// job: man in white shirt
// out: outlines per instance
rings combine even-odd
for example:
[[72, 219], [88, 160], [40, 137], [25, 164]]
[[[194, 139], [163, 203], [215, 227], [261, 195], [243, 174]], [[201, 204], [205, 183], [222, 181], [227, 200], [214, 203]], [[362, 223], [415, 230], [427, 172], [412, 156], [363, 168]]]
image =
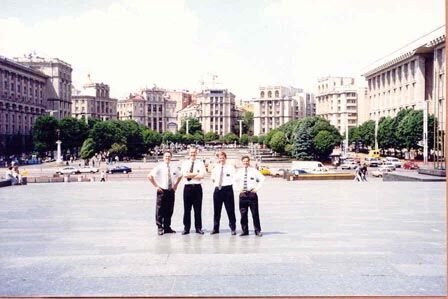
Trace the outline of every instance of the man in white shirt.
[[194, 211], [195, 225], [196, 233], [203, 235], [201, 214], [203, 193], [201, 184], [206, 172], [204, 163], [199, 159], [197, 159], [197, 149], [194, 147], [190, 147], [189, 152], [189, 159], [183, 162], [182, 167], [182, 173], [184, 185], [183, 199], [184, 201], [184, 215], [183, 220], [184, 228], [183, 235], [189, 234], [191, 225], [191, 212], [192, 206]]
[[235, 178], [235, 167], [226, 163], [227, 157], [225, 152], [222, 151], [217, 154], [219, 163], [214, 168], [211, 174], [211, 178], [215, 188], [213, 194], [214, 216], [214, 225], [211, 234], [218, 234], [219, 232], [222, 205], [224, 204], [229, 220], [229, 224], [232, 235], [236, 235], [236, 221], [234, 203], [234, 196], [232, 184]]
[[248, 210], [250, 207], [254, 225], [255, 234], [260, 237], [262, 236], [259, 216], [257, 191], [260, 189], [265, 178], [259, 171], [252, 167], [250, 167], [250, 158], [247, 156], [243, 156], [242, 159], [243, 167], [239, 169], [236, 175], [235, 182], [236, 188], [239, 193], [239, 207], [241, 215], [241, 220], [242, 232], [239, 236], [245, 236], [249, 234], [248, 223]]
[[176, 233], [171, 227], [171, 218], [173, 213], [175, 197], [175, 192], [182, 177], [179, 168], [174, 166], [170, 163], [172, 158], [172, 153], [168, 151], [163, 154], [163, 162], [158, 163], [148, 176], [148, 179], [157, 190], [156, 211], [156, 224], [158, 228], [158, 234], [162, 235], [165, 233]]

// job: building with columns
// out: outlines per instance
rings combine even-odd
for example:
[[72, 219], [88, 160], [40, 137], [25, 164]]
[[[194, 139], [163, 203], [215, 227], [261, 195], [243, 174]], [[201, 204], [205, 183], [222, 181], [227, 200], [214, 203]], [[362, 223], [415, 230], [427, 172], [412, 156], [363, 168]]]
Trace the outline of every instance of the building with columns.
[[0, 153], [4, 154], [12, 151], [12, 144], [21, 150], [30, 149], [32, 140], [31, 141], [32, 128], [36, 118], [39, 116], [47, 114], [47, 97], [46, 92], [49, 77], [41, 72], [30, 67], [18, 63], [12, 60], [0, 56]]
[[81, 90], [72, 89], [72, 115], [78, 119], [83, 118], [87, 119], [91, 118], [105, 120], [112, 120], [117, 119], [117, 99], [110, 98], [109, 93], [110, 90], [108, 85], [103, 83], [93, 83], [89, 74], [87, 82], [83, 86]]
[[367, 100], [369, 103], [369, 119], [376, 120], [384, 116], [389, 116], [393, 117], [402, 109], [408, 108], [417, 109], [425, 109], [425, 105], [430, 113], [435, 113], [435, 98], [442, 102], [439, 111], [445, 111], [445, 90], [444, 85], [445, 79], [445, 25], [437, 30], [414, 42], [400, 51], [400, 52], [382, 59], [378, 62], [371, 66], [369, 70], [363, 74], [368, 83], [367, 96]]
[[356, 127], [358, 123], [357, 112], [357, 89], [354, 78], [348, 77], [334, 77], [330, 76], [318, 79], [317, 93], [316, 98], [316, 116], [320, 116], [327, 120], [338, 129], [341, 134], [345, 133], [352, 127]]
[[307, 110], [306, 106], [308, 100], [308, 110], [311, 114], [314, 108], [312, 106], [313, 100], [311, 94], [307, 94], [302, 89], [291, 87], [281, 86], [277, 86], [265, 86], [259, 88], [259, 98], [253, 99], [254, 111], [254, 135], [262, 135], [266, 134], [273, 129], [275, 129], [288, 122], [294, 120], [301, 118], [307, 115]]
[[31, 55], [21, 58], [14, 58], [15, 61], [39, 71], [48, 76], [46, 89], [47, 99], [47, 110], [51, 110], [53, 116], [59, 119], [66, 117], [71, 116], [72, 106], [71, 93], [72, 85], [72, 69], [71, 65], [57, 58], [48, 59], [36, 56], [29, 54]]
[[140, 94], [130, 94], [129, 97], [124, 100], [119, 100], [117, 103], [117, 112], [119, 120], [135, 120], [138, 124], [148, 125], [146, 117], [146, 113], [147, 109], [146, 99]]

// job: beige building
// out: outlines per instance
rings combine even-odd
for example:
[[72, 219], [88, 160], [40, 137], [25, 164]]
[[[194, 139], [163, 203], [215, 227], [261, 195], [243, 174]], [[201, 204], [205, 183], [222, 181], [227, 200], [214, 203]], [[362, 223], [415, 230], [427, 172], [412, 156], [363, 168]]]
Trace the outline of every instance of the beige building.
[[52, 111], [53, 116], [59, 119], [71, 116], [71, 111], [72, 99], [71, 101], [72, 68], [69, 64], [57, 58], [47, 59], [31, 55], [23, 58], [14, 58], [14, 60], [22, 64], [30, 67], [43, 73], [49, 77], [47, 81], [47, 109]]
[[166, 90], [156, 87], [152, 88], [147, 88], [142, 90], [136, 94], [131, 94], [127, 99], [119, 101], [117, 105], [118, 118], [121, 120], [132, 119], [142, 124], [155, 131], [162, 133], [166, 131], [176, 132], [178, 129], [176, 110], [177, 102], [169, 97]]
[[110, 98], [109, 92], [110, 90], [107, 84], [92, 82], [89, 75], [87, 81], [81, 90], [77, 90], [73, 88], [72, 95], [72, 115], [78, 119], [83, 118], [87, 119], [91, 118], [105, 120], [112, 120], [117, 119], [117, 99]]
[[0, 56], [0, 152], [4, 154], [9, 152], [9, 148], [11, 142], [18, 142], [18, 140], [12, 140], [12, 136], [20, 136], [21, 148], [25, 150], [25, 143], [30, 143], [33, 124], [38, 116], [47, 114], [47, 99], [46, 92], [48, 77], [39, 71], [6, 58]]
[[[430, 114], [435, 112], [434, 98], [442, 99], [443, 105], [439, 111], [445, 111], [445, 103], [444, 99], [445, 91], [444, 87], [445, 77], [445, 26], [414, 42], [399, 53], [387, 57], [376, 63], [363, 75], [366, 79], [368, 84], [367, 97], [369, 108], [369, 119], [376, 120], [383, 116], [389, 116], [393, 117], [397, 114], [399, 110], [407, 108], [418, 109], [424, 109], [426, 105]], [[441, 113], [442, 118], [443, 120], [445, 115]]]
[[327, 77], [318, 79], [317, 93], [316, 98], [316, 115], [322, 117], [327, 120], [340, 131], [341, 134], [345, 133], [352, 127], [356, 127], [358, 123], [357, 110], [357, 89], [354, 78], [348, 77], [332, 77]]
[[[275, 129], [288, 122], [306, 116], [306, 104], [307, 96], [302, 89], [292, 87], [278, 86], [259, 87], [259, 97], [253, 101], [254, 107], [254, 135], [262, 135], [266, 134], [273, 129]], [[308, 99], [309, 103], [313, 102], [309, 93]], [[309, 106], [308, 110], [311, 111], [314, 109]]]
[[166, 91], [166, 96], [171, 100], [176, 102], [175, 112], [183, 109], [188, 106], [192, 103], [192, 95], [193, 94], [188, 91], [175, 91], [177, 90], [169, 91], [170, 90]]

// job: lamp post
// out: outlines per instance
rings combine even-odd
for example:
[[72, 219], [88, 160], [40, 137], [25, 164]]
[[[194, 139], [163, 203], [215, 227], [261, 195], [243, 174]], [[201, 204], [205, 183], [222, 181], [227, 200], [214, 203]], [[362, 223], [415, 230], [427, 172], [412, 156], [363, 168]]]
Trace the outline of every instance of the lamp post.
[[189, 133], [189, 119], [186, 119], [186, 135], [190, 134]]
[[241, 140], [242, 134], [242, 124], [243, 120], [238, 120], [239, 124], [239, 137]]
[[62, 142], [60, 140], [60, 129], [57, 129], [56, 131], [58, 136], [58, 140], [56, 141], [57, 147], [57, 154], [56, 163], [58, 164], [62, 164], [63, 160], [62, 162], [61, 145]]

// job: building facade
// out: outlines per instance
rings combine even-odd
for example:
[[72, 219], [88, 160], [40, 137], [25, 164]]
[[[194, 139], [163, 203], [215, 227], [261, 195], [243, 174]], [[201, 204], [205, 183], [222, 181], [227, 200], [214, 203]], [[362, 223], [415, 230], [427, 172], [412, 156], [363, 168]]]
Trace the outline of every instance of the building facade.
[[119, 100], [117, 103], [117, 112], [119, 120], [133, 120], [140, 124], [147, 125], [146, 116], [147, 105], [146, 104], [146, 99], [142, 95], [138, 94], [130, 94], [129, 97], [124, 100]]
[[253, 100], [254, 108], [254, 135], [263, 135], [276, 128], [290, 121], [298, 119], [304, 116], [306, 110], [304, 98], [302, 89], [292, 87], [278, 86], [266, 86], [259, 88], [259, 98]]
[[[402, 109], [410, 108], [415, 109], [428, 109], [429, 113], [433, 114], [438, 112], [445, 111], [445, 90], [444, 86], [445, 78], [445, 26], [414, 42], [397, 55], [386, 57], [373, 66], [363, 75], [367, 81], [368, 85], [367, 92], [367, 99], [369, 107], [369, 119], [376, 120], [384, 116], [389, 116], [393, 117]], [[436, 109], [436, 99], [441, 102], [440, 109]], [[441, 119], [445, 119], [444, 114], [441, 114]]]
[[322, 117], [327, 120], [338, 129], [341, 134], [345, 134], [351, 127], [356, 127], [358, 123], [357, 110], [357, 89], [354, 78], [348, 77], [330, 77], [332, 76], [318, 79], [317, 93], [316, 98], [316, 115]]
[[52, 110], [51, 114], [58, 119], [71, 116], [72, 106], [71, 93], [72, 85], [72, 67], [67, 63], [57, 58], [47, 59], [30, 55], [28, 57], [20, 58], [14, 58], [14, 60], [22, 64], [30, 67], [43, 73], [48, 76], [47, 85], [47, 110]]
[[117, 119], [117, 99], [110, 98], [110, 89], [108, 85], [103, 83], [96, 83], [92, 82], [89, 76], [87, 81], [81, 90], [77, 90], [73, 88], [72, 95], [72, 116], [79, 119], [83, 118], [87, 119], [91, 118], [105, 120], [112, 120]]
[[46, 90], [48, 77], [41, 72], [27, 66], [18, 63], [14, 61], [0, 56], [0, 153], [4, 154], [14, 150], [10, 147], [15, 143], [19, 142], [21, 144], [14, 144], [15, 147], [25, 150], [31, 145], [31, 137], [33, 124], [38, 116], [47, 114], [47, 101]]

